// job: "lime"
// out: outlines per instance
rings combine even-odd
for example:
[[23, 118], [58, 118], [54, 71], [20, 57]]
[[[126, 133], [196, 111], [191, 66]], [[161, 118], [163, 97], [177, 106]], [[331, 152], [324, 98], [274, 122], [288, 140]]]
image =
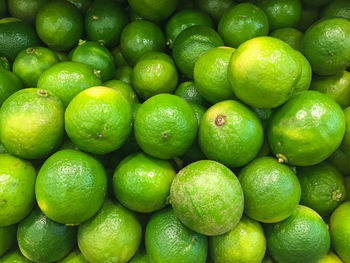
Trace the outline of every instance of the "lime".
[[14, 60], [19, 52], [26, 48], [36, 46], [39, 44], [39, 40], [35, 32], [31, 26], [25, 22], [18, 19], [12, 18], [4, 18], [0, 20], [0, 56], [3, 56], [12, 61]]
[[104, 83], [103, 82], [103, 86], [114, 89], [116, 91], [126, 99], [130, 104], [134, 104], [139, 102], [138, 98], [135, 92], [130, 85], [120, 80], [111, 80]]
[[0, 18], [2, 18], [6, 16], [7, 14], [7, 1], [5, 0], [0, 0]]
[[205, 263], [208, 250], [208, 243], [206, 237], [189, 229], [180, 222], [171, 208], [166, 208], [154, 214], [148, 222], [145, 235], [145, 243], [148, 254], [149, 254], [150, 262], [159, 263], [165, 262], [170, 263], [186, 262], [187, 263]]
[[259, 7], [261, 7], [266, 14], [268, 18], [270, 29], [271, 30], [288, 27], [295, 27], [297, 26], [301, 16], [302, 9], [301, 0], [257, 0], [256, 3]]
[[102, 164], [92, 157], [82, 152], [68, 149], [59, 151], [49, 157], [40, 169], [36, 182], [35, 188], [36, 198], [40, 209], [51, 219], [62, 224], [76, 225], [92, 217], [98, 210], [101, 207], [106, 194], [107, 182], [106, 174]]
[[88, 263], [88, 261], [87, 261], [79, 250], [74, 250], [63, 259], [57, 263]]
[[164, 53], [158, 52], [148, 52], [141, 57], [138, 61], [133, 69], [132, 75], [131, 79], [132, 85], [136, 91], [142, 98], [147, 99], [155, 95], [162, 93], [173, 93], [177, 85], [178, 78], [177, 71], [175, 65], [173, 61], [169, 56]]
[[276, 159], [269, 157], [262, 157], [256, 159], [241, 170], [239, 174], [239, 178], [244, 194], [245, 205], [244, 210], [245, 214], [254, 219], [266, 223], [275, 223], [283, 220], [290, 216], [297, 207], [300, 201], [301, 191], [300, 185], [296, 176], [288, 166], [279, 163]]
[[83, 41], [79, 41], [79, 45], [73, 50], [71, 60], [76, 62], [80, 62], [89, 65], [97, 72], [98, 72], [101, 77], [102, 81], [106, 81], [112, 79], [115, 73], [115, 68], [114, 59], [110, 51], [105, 47], [101, 44], [97, 42], [87, 41], [89, 42]]
[[121, 5], [113, 1], [101, 0], [100, 1], [96, 1], [90, 6], [85, 15], [85, 26], [87, 35], [90, 40], [104, 43], [106, 46], [111, 47], [118, 45], [120, 40], [121, 33], [123, 29], [128, 23], [128, 19], [127, 15]]
[[67, 61], [69, 60], [68, 55], [66, 53], [58, 51], [53, 50], [58, 58], [60, 62]]
[[[17, 226], [15, 225], [9, 225], [11, 226], [0, 227], [0, 258], [10, 249], [15, 242], [16, 240], [16, 236]], [[1, 263], [1, 258], [0, 261]]]
[[8, 6], [9, 12], [13, 18], [14, 17], [15, 17], [20, 19], [31, 24], [35, 24], [35, 19], [39, 9], [45, 4], [49, 1], [47, 0], [8, 0]]
[[224, 41], [226, 45], [236, 48], [240, 45], [246, 41], [255, 37], [268, 35], [269, 31], [269, 26], [268, 19], [264, 11], [255, 5], [250, 3], [243, 3], [235, 6], [231, 8], [226, 12], [223, 15], [218, 25], [218, 33], [222, 36]]
[[128, 262], [138, 249], [141, 239], [141, 227], [135, 215], [121, 205], [107, 199], [97, 215], [79, 226], [78, 235], [78, 244], [81, 251], [85, 258], [90, 262], [107, 262], [113, 260], [113, 262]]
[[55, 0], [45, 4], [43, 7], [41, 7], [36, 17], [36, 28], [38, 35], [42, 41], [46, 44], [51, 48], [60, 51], [67, 51], [74, 47], [78, 42], [83, 33], [83, 19], [77, 7], [67, 1]]
[[219, 102], [207, 110], [202, 119], [199, 129], [198, 137], [201, 149], [205, 155], [209, 158], [231, 167], [239, 167], [248, 163], [256, 157], [263, 143], [264, 138], [262, 125], [256, 114], [238, 101], [230, 100], [227, 101]]
[[194, 141], [196, 137], [198, 127], [196, 118], [189, 104], [183, 99], [177, 96], [169, 94], [160, 94], [152, 97], [142, 104], [137, 112], [134, 124], [134, 131], [137, 142], [144, 152], [152, 156], [162, 159], [169, 159], [181, 155], [187, 151]]
[[176, 176], [171, 186], [170, 195], [170, 201], [176, 215], [181, 221], [185, 225], [196, 232], [210, 236], [223, 234], [231, 230], [237, 225], [241, 218], [243, 211], [243, 192], [240, 184], [236, 176], [226, 167], [218, 162], [207, 160], [202, 160], [191, 164], [182, 169]]
[[346, 107], [348, 108], [344, 109], [345, 120], [346, 126], [345, 135], [342, 142], [341, 147], [340, 147], [344, 153], [350, 156], [350, 107]]
[[294, 28], [281, 28], [271, 32], [270, 36], [281, 40], [285, 42], [290, 45], [290, 46], [296, 50], [300, 50], [302, 37], [303, 37], [303, 33], [298, 30]]
[[234, 95], [227, 77], [227, 72], [230, 59], [235, 49], [228, 47], [217, 47], [207, 51], [202, 55], [200, 57], [195, 64], [194, 69], [194, 80], [196, 87], [203, 98], [211, 103], [216, 103], [224, 100], [233, 99]]
[[92, 4], [93, 0], [66, 0], [68, 1], [76, 6], [79, 10], [80, 11], [81, 11], [84, 15], [91, 4]]
[[37, 87], [40, 89], [46, 89], [56, 94], [62, 101], [66, 107], [72, 99], [80, 92], [90, 87], [102, 85], [102, 82], [97, 73], [88, 65], [77, 62], [67, 61], [65, 62], [61, 62], [54, 65], [43, 72], [38, 81]]
[[297, 26], [297, 29], [301, 31], [301, 32], [305, 32], [319, 17], [319, 8], [303, 6], [301, 17]]
[[174, 14], [167, 22], [165, 30], [166, 30], [167, 44], [171, 49], [174, 42], [177, 37], [182, 31], [191, 26], [198, 25], [202, 25], [214, 28], [214, 23], [209, 15], [197, 9], [190, 8], [188, 9], [184, 9]]
[[256, 108], [274, 108], [280, 106], [288, 100], [294, 89], [301, 75], [301, 65], [299, 61], [296, 57], [295, 52], [289, 45], [278, 39], [270, 37], [259, 37], [247, 41], [240, 46], [233, 54], [230, 61], [228, 69], [228, 77], [232, 88], [236, 96], [245, 103]]
[[138, 59], [143, 55], [148, 52], [153, 51], [158, 51], [162, 52], [165, 51], [165, 38], [163, 33], [159, 27], [155, 24], [151, 22], [144, 20], [139, 20], [130, 23], [126, 26], [122, 32], [121, 37], [121, 42], [120, 46], [122, 54], [126, 59], [130, 65], [135, 65]]
[[133, 258], [128, 262], [130, 263], [150, 263], [149, 255], [144, 251], [141, 252], [140, 250], [138, 251], [137, 251]]
[[307, 6], [316, 7], [320, 7], [325, 5], [332, 1], [333, 0], [302, 0], [302, 3]]
[[279, 223], [267, 225], [266, 235], [269, 252], [277, 262], [294, 263], [304, 263], [317, 262], [327, 254], [330, 246], [330, 238], [327, 226], [319, 215], [313, 210], [304, 206], [299, 206], [290, 217]]
[[323, 257], [320, 261], [317, 262], [320, 263], [343, 263], [342, 259], [341, 261], [340, 259], [337, 255], [332, 252], [329, 252], [328, 254]]
[[306, 167], [298, 167], [297, 172], [298, 177], [301, 187], [301, 204], [305, 205], [313, 209], [321, 215], [321, 216], [326, 217], [340, 204], [345, 200], [346, 195], [346, 191], [343, 178], [337, 169], [333, 166], [325, 162], [312, 166]]
[[0, 135], [1, 141], [7, 151], [22, 158], [31, 159], [35, 159], [45, 157], [55, 149], [62, 141], [64, 132], [64, 125], [63, 120], [64, 108], [59, 98], [47, 90], [30, 88], [18, 91], [9, 97], [2, 105], [0, 112], [1, 116], [0, 121]]
[[292, 94], [295, 94], [301, 91], [307, 90], [311, 87], [310, 86], [312, 78], [312, 70], [311, 66], [309, 62], [302, 53], [296, 50], [295, 50], [294, 54], [297, 59], [298, 59], [301, 66], [301, 72], [300, 77], [298, 81], [295, 86]]
[[124, 82], [127, 84], [131, 85], [131, 78], [133, 69], [129, 66], [122, 66], [116, 69], [114, 79], [123, 81]]
[[227, 10], [233, 6], [234, 6], [234, 1], [232, 0], [195, 0], [195, 3], [198, 8], [204, 12], [207, 13], [217, 21], [219, 21], [222, 16], [226, 11]]
[[22, 254], [18, 248], [12, 250], [2, 257], [0, 259], [0, 263], [30, 263], [33, 262], [29, 260], [25, 257]]
[[204, 105], [206, 104], [204, 99], [200, 94], [198, 90], [198, 89], [193, 81], [188, 81], [181, 83], [176, 89], [174, 93], [174, 94], [186, 100], [187, 102], [199, 105]]
[[328, 5], [322, 9], [321, 16], [322, 18], [327, 17], [325, 18], [340, 17], [350, 19], [350, 2], [347, 0], [335, 0], [331, 2]]
[[311, 84], [310, 89], [318, 91], [323, 93], [333, 99], [343, 108], [350, 106], [350, 74], [347, 70], [334, 75], [328, 76], [320, 76], [314, 75]]
[[222, 235], [210, 237], [209, 241], [210, 255], [215, 263], [233, 263], [240, 262], [261, 263], [266, 251], [266, 240], [262, 226], [257, 222], [244, 215], [241, 220], [234, 229], [227, 233]]
[[42, 47], [35, 47], [33, 48], [31, 47], [21, 51], [17, 56], [13, 64], [13, 71], [22, 81], [25, 87], [30, 88], [28, 87], [35, 88], [37, 85], [37, 83], [40, 76], [46, 69], [59, 62], [59, 59], [55, 53], [49, 49]]
[[2, 68], [0, 68], [0, 105], [11, 95], [17, 91], [23, 88], [23, 86], [21, 80], [13, 73], [12, 72]]
[[332, 214], [330, 220], [330, 233], [332, 241], [332, 244], [336, 252], [344, 262], [350, 262], [350, 227], [349, 223], [350, 217], [350, 200], [340, 205]]
[[124, 66], [128, 66], [128, 63], [122, 53], [120, 49], [120, 46], [118, 46], [112, 49], [112, 53], [114, 60], [115, 65], [118, 67]]
[[[333, 165], [344, 175], [350, 175], [350, 166], [348, 165], [350, 162], [350, 155], [345, 154], [339, 147], [327, 160], [327, 161]], [[346, 196], [349, 197], [349, 198], [346, 199], [350, 200], [350, 193], [350, 188], [349, 191], [346, 191], [349, 195]]]
[[51, 220], [47, 217], [36, 207], [18, 226], [17, 234], [18, 246], [25, 257], [34, 262], [52, 262], [57, 261], [63, 258], [71, 251], [75, 244], [76, 240], [76, 229], [73, 227], [62, 225]]
[[167, 19], [175, 10], [177, 6], [178, 2], [178, 0], [128, 0], [128, 2], [130, 6], [136, 13], [140, 15], [140, 16], [152, 21], [161, 21]]
[[196, 25], [187, 28], [180, 33], [176, 39], [173, 46], [173, 57], [177, 66], [182, 73], [188, 78], [193, 78], [193, 72], [196, 61], [200, 58], [200, 56], [208, 50], [217, 47], [224, 45], [223, 41], [218, 33], [213, 29], [207, 26], [200, 25]]
[[318, 22], [313, 24], [306, 32], [302, 40], [301, 49], [303, 53], [309, 61], [315, 74], [322, 75], [331, 75], [342, 72], [344, 70], [350, 65], [350, 21], [343, 18], [330, 18], [332, 19], [321, 20]]
[[0, 68], [7, 69], [5, 70], [10, 70], [10, 66], [11, 66], [7, 58], [5, 57], [0, 57]]
[[136, 153], [131, 155], [130, 155], [120, 162], [114, 173], [113, 182], [114, 193], [117, 199], [125, 206], [130, 209], [138, 212], [147, 213], [162, 209], [167, 203], [167, 199], [169, 195], [171, 183], [176, 174], [174, 169], [169, 161], [160, 160], [142, 153]]
[[321, 162], [327, 158], [337, 149], [340, 144], [345, 132], [345, 124], [344, 115], [339, 105], [330, 98], [323, 94], [315, 91], [304, 91], [295, 95], [284, 105], [276, 111], [270, 118], [267, 133], [269, 144], [272, 151], [280, 161], [299, 166], [310, 166]]

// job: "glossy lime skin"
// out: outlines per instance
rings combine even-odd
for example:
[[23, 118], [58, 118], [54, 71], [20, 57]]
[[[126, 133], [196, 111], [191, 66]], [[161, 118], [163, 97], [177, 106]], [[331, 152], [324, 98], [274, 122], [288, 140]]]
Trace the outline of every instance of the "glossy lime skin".
[[49, 154], [61, 143], [64, 134], [63, 123], [64, 108], [59, 98], [49, 91], [40, 89], [29, 88], [18, 91], [10, 96], [2, 105], [0, 112], [1, 116], [0, 123], [0, 135], [1, 141], [8, 152], [25, 159], [34, 159], [46, 157]]
[[0, 105], [11, 95], [17, 91], [23, 88], [23, 85], [20, 79], [13, 73], [3, 68], [0, 68]]
[[198, 126], [196, 117], [188, 103], [183, 99], [171, 94], [160, 94], [155, 96], [154, 96], [142, 104], [136, 114], [134, 125], [134, 129], [136, 140], [143, 151], [152, 156], [162, 159], [170, 159], [174, 157], [182, 155], [192, 144], [195, 140], [197, 133]]
[[266, 251], [266, 241], [264, 232], [260, 223], [245, 216], [243, 216], [241, 220], [234, 229], [227, 233], [222, 235], [210, 237], [209, 240], [210, 257], [217, 263], [233, 263], [240, 262], [261, 263]]
[[203, 152], [208, 158], [219, 162], [230, 167], [240, 167], [246, 164], [255, 158], [259, 151], [263, 143], [263, 129], [262, 124], [254, 112], [239, 102], [232, 100], [226, 100], [218, 103], [209, 108], [204, 115], [201, 121], [198, 135], [200, 147]]
[[231, 47], [237, 48], [241, 44], [246, 41], [255, 37], [268, 35], [269, 30], [269, 26], [268, 19], [266, 15], [262, 9], [253, 4], [247, 3], [243, 3], [235, 6], [229, 9], [222, 17], [218, 25], [218, 30], [219, 34], [223, 37], [225, 44]]
[[[1, 227], [0, 228], [0, 258], [11, 248], [16, 241], [16, 236], [17, 226], [15, 225], [9, 225], [11, 226]], [[0, 261], [1, 263], [1, 258]]]
[[348, 19], [350, 19], [350, 5], [349, 1], [345, 0], [335, 0], [331, 2], [328, 5], [323, 8], [321, 13], [321, 17], [325, 17], [329, 18], [334, 17], [340, 17]]
[[125, 208], [121, 205], [107, 199], [101, 209], [94, 217], [80, 225], [78, 231], [78, 242], [79, 248], [86, 259], [90, 262], [108, 262], [112, 257], [117, 262], [127, 262], [130, 260], [137, 250], [141, 241], [142, 231], [141, 226], [135, 214]]
[[329, 19], [321, 20], [313, 24], [305, 33], [301, 45], [301, 50], [312, 66], [313, 72], [319, 75], [332, 75], [344, 71], [350, 64], [350, 21], [343, 18], [331, 18]]
[[292, 92], [292, 95], [296, 94], [301, 91], [308, 90], [310, 87], [313, 75], [311, 66], [309, 62], [303, 54], [297, 50], [295, 50], [294, 54], [296, 59], [300, 61], [299, 62], [301, 66], [301, 72], [300, 77], [297, 83], [296, 83]]
[[14, 17], [15, 17], [20, 19], [31, 24], [35, 24], [35, 19], [39, 9], [46, 3], [49, 1], [47, 0], [29, 0], [31, 1], [25, 0], [8, 0], [8, 6], [9, 12], [13, 18]]
[[205, 105], [206, 103], [204, 99], [200, 94], [194, 82], [192, 81], [188, 81], [181, 83], [176, 89], [174, 93], [174, 94], [186, 100], [187, 102], [199, 105]]
[[123, 55], [126, 59], [130, 65], [135, 65], [138, 59], [143, 55], [148, 52], [152, 51], [156, 51], [165, 52], [165, 38], [163, 33], [159, 27], [155, 24], [151, 22], [144, 20], [139, 20], [130, 23], [126, 26], [122, 32], [121, 36], [120, 45], [121, 51]]
[[208, 242], [206, 237], [189, 229], [180, 222], [171, 208], [166, 208], [154, 214], [149, 221], [146, 228], [145, 239], [145, 243], [148, 254], [149, 254], [150, 262], [159, 263], [167, 262], [170, 263], [184, 262], [189, 263], [202, 263], [206, 262], [208, 247]]
[[57, 223], [51, 220], [40, 211], [40, 209], [36, 207], [25, 220], [21, 221], [18, 227], [17, 234], [18, 245], [23, 255], [30, 260], [36, 262], [52, 262], [60, 260], [68, 254], [74, 246], [76, 241], [76, 228]]
[[235, 5], [234, 1], [230, 0], [194, 0], [195, 4], [197, 8], [198, 8], [204, 12], [209, 14], [215, 21], [219, 21], [222, 16], [225, 12], [227, 10], [233, 6]]
[[104, 83], [103, 82], [103, 86], [108, 87], [113, 89], [122, 95], [130, 104], [134, 104], [139, 102], [139, 100], [135, 92], [131, 86], [121, 80], [111, 80]]
[[30, 263], [33, 261], [31, 261], [25, 257], [23, 255], [18, 248], [17, 248], [10, 251], [2, 257], [0, 259], [0, 263]]
[[67, 51], [74, 47], [77, 44], [83, 33], [83, 20], [82, 16], [77, 7], [70, 3], [66, 1], [55, 0], [44, 5], [39, 11], [36, 17], [36, 30], [41, 40], [47, 45], [51, 48], [60, 51]]
[[35, 189], [37, 202], [41, 210], [51, 219], [62, 224], [77, 225], [93, 216], [99, 209], [102, 205], [106, 194], [107, 183], [107, 179], [105, 171], [101, 163], [89, 155], [79, 151], [67, 149], [59, 151], [49, 157], [40, 169], [36, 182]]
[[119, 44], [121, 33], [123, 29], [128, 23], [128, 18], [126, 13], [121, 5], [113, 1], [105, 1], [96, 1], [90, 6], [85, 15], [85, 25], [86, 33], [89, 39], [89, 40], [96, 41], [103, 43], [108, 47], [113, 47]]
[[160, 21], [164, 20], [170, 16], [175, 10], [178, 4], [178, 0], [128, 0], [128, 2], [131, 8], [138, 14], [142, 17], [149, 20], [154, 21]]
[[317, 262], [327, 254], [330, 247], [330, 237], [327, 226], [319, 215], [313, 210], [304, 206], [299, 206], [290, 217], [279, 223], [267, 225], [266, 233], [268, 249], [270, 254], [277, 262], [290, 263], [304, 263]]
[[290, 45], [290, 46], [296, 50], [300, 50], [301, 42], [303, 35], [300, 31], [294, 28], [281, 28], [283, 29], [278, 29], [272, 32], [271, 32], [270, 36], [273, 37], [277, 38], [285, 42]]
[[202, 160], [191, 164], [182, 169], [175, 177], [170, 190], [170, 202], [176, 215], [180, 220], [184, 224], [191, 229], [199, 233], [209, 236], [213, 236], [223, 234], [231, 230], [237, 225], [241, 218], [243, 211], [243, 192], [240, 184], [236, 176], [225, 166], [217, 162], [209, 160]]
[[345, 122], [344, 115], [339, 105], [330, 98], [323, 94], [316, 91], [304, 91], [295, 95], [271, 116], [267, 130], [267, 134], [270, 147], [273, 153], [283, 162], [299, 166], [310, 166], [321, 162], [327, 158], [338, 148], [345, 133]]
[[245, 205], [245, 213], [250, 217], [256, 220], [266, 223], [275, 223], [283, 220], [290, 216], [297, 207], [299, 203], [301, 195], [301, 188], [298, 179], [292, 170], [288, 166], [281, 164], [275, 159], [271, 157], [262, 157], [256, 159], [242, 169], [239, 174], [239, 179], [244, 193]]
[[13, 64], [13, 72], [18, 76], [19, 76], [23, 83], [26, 88], [36, 88], [38, 80], [40, 76], [46, 69], [59, 62], [59, 58], [57, 56], [52, 50], [42, 47], [35, 47], [33, 48], [28, 48], [20, 52], [17, 56]]
[[179, 34], [174, 43], [173, 48], [173, 57], [175, 62], [181, 73], [182, 73], [188, 78], [193, 79], [193, 72], [196, 61], [200, 58], [200, 56], [210, 49], [224, 45], [223, 41], [219, 34], [213, 29], [207, 26], [199, 25], [195, 25], [197, 26], [192, 26], [184, 30]]

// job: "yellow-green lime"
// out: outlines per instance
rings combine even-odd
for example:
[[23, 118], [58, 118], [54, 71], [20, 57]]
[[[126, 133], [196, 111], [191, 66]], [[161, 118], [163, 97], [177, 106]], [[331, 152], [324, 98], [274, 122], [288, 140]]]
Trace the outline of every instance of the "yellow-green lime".
[[219, 21], [225, 12], [235, 4], [233, 0], [194, 0], [195, 4], [197, 8], [198, 8], [204, 12], [209, 14], [215, 21]]
[[326, 255], [319, 261], [317, 262], [320, 263], [343, 263], [343, 262], [337, 255], [330, 251], [327, 255]]
[[346, 125], [345, 134], [343, 138], [343, 140], [340, 147], [342, 151], [346, 154], [350, 156], [350, 107], [346, 107], [348, 108], [344, 109], [345, 123]]
[[58, 262], [59, 263], [88, 263], [88, 261], [87, 261], [79, 250], [73, 250], [72, 252], [68, 254], [65, 258]]
[[294, 28], [283, 28], [275, 30], [269, 34], [271, 35], [269, 36], [276, 38], [277, 38], [285, 42], [290, 45], [290, 46], [296, 50], [300, 50], [301, 46], [301, 42], [303, 35], [303, 33], [298, 30]]
[[103, 82], [103, 86], [108, 87], [113, 89], [122, 95], [130, 104], [134, 104], [139, 102], [138, 98], [135, 92], [131, 86], [121, 80], [111, 80], [104, 83]]
[[294, 88], [293, 92], [292, 93], [293, 95], [299, 92], [309, 89], [311, 84], [313, 73], [312, 75], [312, 70], [311, 66], [309, 62], [302, 53], [296, 50], [295, 50], [294, 54], [296, 58], [297, 59], [298, 59], [301, 66], [301, 72], [300, 77]]
[[131, 8], [138, 14], [142, 17], [149, 20], [154, 21], [161, 21], [167, 19], [175, 10], [177, 6], [178, 2], [178, 0], [128, 0], [128, 2]]
[[20, 19], [31, 24], [35, 24], [35, 19], [39, 9], [45, 4], [49, 1], [47, 0], [8, 0], [8, 10], [12, 17], [15, 17]]
[[132, 71], [133, 71], [132, 67], [128, 66], [121, 66], [116, 69], [114, 79], [123, 81], [124, 82], [127, 84], [131, 85], [131, 81]]
[[25, 257], [23, 255], [18, 248], [15, 248], [10, 251], [2, 257], [0, 259], [0, 263], [30, 263], [33, 261], [31, 261]]
[[23, 88], [23, 85], [21, 81], [15, 74], [10, 71], [3, 68], [0, 68], [0, 105], [11, 95], [17, 91]]
[[[15, 225], [9, 225], [11, 226], [0, 227], [0, 258], [10, 249], [15, 242], [16, 240], [16, 236], [17, 226]], [[1, 258], [0, 261], [1, 263]]]
[[199, 105], [205, 105], [206, 103], [204, 99], [200, 94], [198, 90], [198, 89], [193, 81], [184, 81], [186, 82], [182, 82], [176, 89], [174, 93], [176, 95], [184, 99], [189, 103], [191, 103]]

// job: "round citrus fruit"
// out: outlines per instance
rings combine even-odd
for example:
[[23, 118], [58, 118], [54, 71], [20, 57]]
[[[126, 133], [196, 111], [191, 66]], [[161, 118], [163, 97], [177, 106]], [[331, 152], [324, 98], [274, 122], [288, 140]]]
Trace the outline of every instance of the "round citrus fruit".
[[131, 78], [133, 69], [129, 66], [122, 66], [116, 69], [114, 79], [123, 81], [124, 82], [127, 84], [131, 85]]
[[138, 250], [134, 256], [129, 262], [130, 263], [150, 263], [149, 255], [144, 251], [142, 251]]
[[107, 179], [105, 171], [101, 163], [94, 158], [80, 151], [67, 149], [59, 151], [49, 157], [40, 169], [36, 182], [35, 188], [36, 198], [40, 209], [51, 219], [62, 224], [76, 225], [92, 217], [98, 210], [101, 207], [106, 194], [107, 183]]
[[205, 155], [209, 158], [231, 167], [239, 167], [245, 165], [256, 157], [263, 143], [263, 129], [262, 124], [254, 112], [249, 109], [238, 101], [229, 100], [217, 103], [207, 110], [202, 119], [199, 129], [198, 137], [201, 149]]
[[177, 96], [169, 94], [158, 94], [160, 95], [153, 96], [141, 105], [137, 112], [134, 124], [134, 131], [137, 142], [144, 152], [152, 156], [162, 159], [170, 159], [174, 157], [182, 155], [192, 144], [196, 138], [198, 126], [196, 118], [189, 104], [183, 99]]
[[63, 259], [60, 261], [57, 262], [59, 263], [89, 263], [84, 257], [80, 251], [78, 250], [74, 250]]
[[18, 91], [10, 96], [2, 105], [0, 112], [1, 116], [0, 123], [0, 138], [7, 151], [22, 158], [31, 159], [35, 159], [45, 157], [54, 150], [63, 139], [64, 129], [63, 117], [64, 113], [64, 108], [59, 98], [47, 90], [30, 88]]
[[191, 103], [199, 105], [205, 105], [206, 103], [204, 99], [200, 94], [198, 90], [198, 89], [193, 81], [188, 81], [181, 83], [176, 89], [174, 93], [174, 94], [184, 99], [189, 103]]
[[346, 107], [348, 108], [344, 109], [344, 113], [346, 126], [345, 134], [343, 138], [343, 140], [340, 147], [343, 152], [350, 156], [350, 107]]
[[270, 36], [281, 40], [285, 42], [290, 45], [290, 46], [296, 50], [300, 50], [302, 37], [303, 37], [303, 33], [298, 30], [294, 28], [281, 28], [271, 32]]
[[326, 255], [319, 261], [317, 262], [320, 263], [343, 263], [343, 262], [337, 255], [330, 251], [327, 255]]
[[118, 46], [112, 49], [112, 53], [114, 60], [115, 65], [118, 67], [124, 66], [128, 66], [129, 65], [122, 53], [120, 49], [120, 46]]
[[307, 90], [311, 87], [310, 86], [312, 79], [312, 70], [311, 66], [309, 62], [302, 53], [296, 50], [295, 50], [294, 54], [297, 59], [298, 59], [301, 66], [301, 72], [300, 77], [293, 90], [292, 95], [302, 91]]
[[17, 91], [23, 88], [23, 85], [20, 79], [13, 73], [3, 68], [0, 68], [0, 105], [11, 95]]
[[300, 19], [298, 24], [296, 28], [302, 32], [305, 32], [319, 17], [319, 9], [320, 8], [303, 6], [303, 7]]
[[128, 2], [131, 8], [138, 14], [142, 17], [152, 21], [161, 21], [167, 19], [175, 10], [177, 6], [178, 2], [178, 0], [128, 0]]
[[0, 263], [30, 263], [33, 261], [31, 261], [25, 257], [23, 255], [18, 248], [16, 248], [7, 253], [7, 254], [0, 258]]
[[270, 118], [267, 130], [267, 134], [270, 147], [273, 153], [278, 157], [280, 162], [285, 162], [292, 165], [303, 166], [310, 166], [321, 162], [327, 158], [339, 147], [345, 132], [345, 122], [344, 115], [340, 107], [335, 101], [323, 94], [315, 91], [304, 91], [295, 95], [284, 105], [272, 114]]
[[327, 6], [322, 9], [321, 16], [322, 18], [327, 17], [327, 18], [336, 17], [340, 17], [348, 19], [350, 19], [350, 2], [346, 0], [333, 0], [335, 1], [331, 1]]
[[1, 258], [12, 246], [15, 242], [16, 240], [16, 236], [17, 226], [15, 225], [9, 225], [11, 226], [1, 227], [0, 228], [0, 261], [1, 263]]
[[207, 13], [217, 21], [219, 21], [223, 14], [230, 8], [235, 4], [233, 0], [195, 0], [195, 3], [198, 8], [204, 12]]
[[207, 160], [203, 160], [191, 164], [182, 169], [175, 177], [171, 186], [170, 195], [170, 202], [176, 215], [184, 225], [197, 232], [205, 235], [212, 236], [223, 234], [231, 230], [237, 225], [241, 218], [243, 211], [243, 192], [240, 184], [236, 176], [226, 167], [218, 162]]
[[45, 4], [49, 1], [47, 0], [8, 0], [8, 10], [12, 17], [15, 17], [20, 19], [31, 24], [35, 24], [35, 19], [39, 9]]
[[103, 82], [103, 86], [110, 88], [111, 88], [121, 94], [130, 104], [134, 104], [139, 102], [138, 98], [135, 92], [132, 87], [128, 84], [120, 80], [111, 80], [104, 83]]
[[[349, 155], [345, 153], [339, 148], [326, 160], [330, 163], [336, 167], [339, 172], [341, 172], [341, 174], [345, 176], [350, 175], [350, 166], [348, 165], [350, 162], [350, 155]], [[346, 191], [347, 195], [347, 200], [350, 200], [350, 191]]]

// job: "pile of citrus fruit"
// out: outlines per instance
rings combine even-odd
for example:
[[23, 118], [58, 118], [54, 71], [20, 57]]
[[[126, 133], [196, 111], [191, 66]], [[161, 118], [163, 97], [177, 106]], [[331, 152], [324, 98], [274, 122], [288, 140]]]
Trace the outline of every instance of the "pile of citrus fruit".
[[350, 0], [20, 0], [0, 0], [0, 263], [38, 262], [88, 263], [350, 263]]

